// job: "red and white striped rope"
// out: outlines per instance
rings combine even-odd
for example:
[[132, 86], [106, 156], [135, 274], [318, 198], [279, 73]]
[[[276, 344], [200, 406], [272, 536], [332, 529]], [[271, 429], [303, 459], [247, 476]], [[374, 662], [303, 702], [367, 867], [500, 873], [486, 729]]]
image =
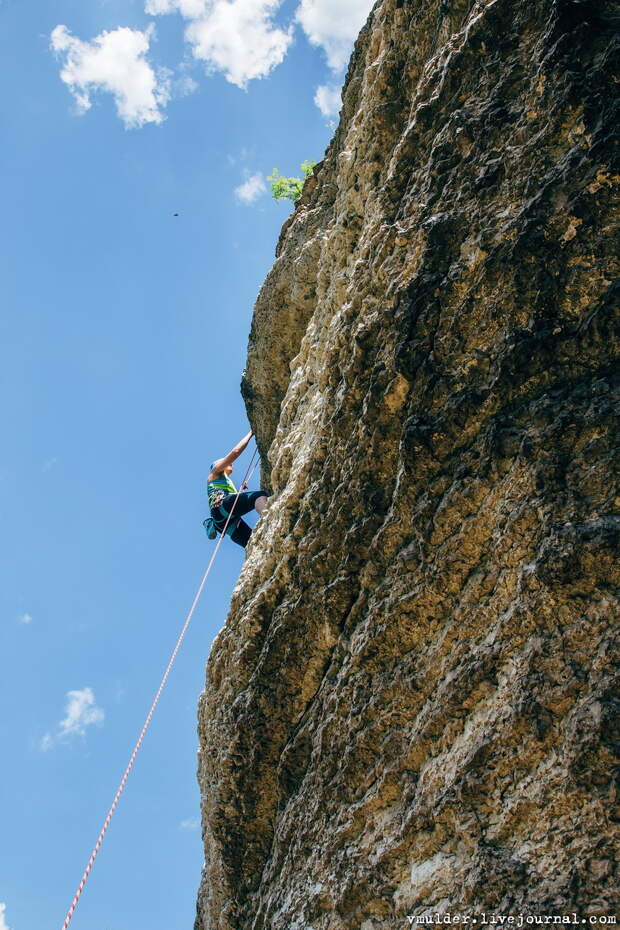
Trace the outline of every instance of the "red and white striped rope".
[[84, 872], [61, 929], [67, 930], [108, 828], [123, 791], [164, 688], [167, 681], [201, 595], [235, 509], [239, 495], [257, 467], [259, 461], [254, 462], [259, 450], [255, 449], [242, 484], [208, 565], [203, 576], [161, 681], [127, 765]]

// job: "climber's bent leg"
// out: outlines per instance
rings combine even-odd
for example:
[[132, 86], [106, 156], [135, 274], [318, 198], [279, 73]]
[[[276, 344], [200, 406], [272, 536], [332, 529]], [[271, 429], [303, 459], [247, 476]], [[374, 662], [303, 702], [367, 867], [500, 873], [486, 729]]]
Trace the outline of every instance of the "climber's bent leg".
[[268, 502], [268, 498], [263, 492], [259, 492], [260, 495], [256, 500], [254, 505], [255, 509], [258, 513], [262, 515], [266, 507]]
[[259, 513], [263, 511], [258, 509], [257, 503], [261, 498], [265, 498], [265, 504], [262, 505], [263, 509], [266, 504], [267, 495], [265, 491], [260, 490], [252, 492], [242, 492], [238, 494], [230, 494], [225, 497], [217, 509], [221, 515], [227, 516], [232, 512], [234, 516], [242, 516], [250, 512], [255, 508]]
[[236, 543], [245, 548], [251, 536], [251, 530], [247, 523], [243, 519], [239, 519], [234, 530], [230, 535], [230, 538]]

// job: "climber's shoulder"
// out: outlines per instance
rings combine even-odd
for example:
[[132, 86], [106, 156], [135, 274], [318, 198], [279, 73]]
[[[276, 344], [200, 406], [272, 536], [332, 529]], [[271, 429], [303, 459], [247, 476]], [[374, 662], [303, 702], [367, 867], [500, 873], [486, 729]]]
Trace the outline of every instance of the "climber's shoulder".
[[207, 480], [212, 481], [222, 476], [225, 465], [223, 459], [219, 459], [210, 464], [210, 469]]

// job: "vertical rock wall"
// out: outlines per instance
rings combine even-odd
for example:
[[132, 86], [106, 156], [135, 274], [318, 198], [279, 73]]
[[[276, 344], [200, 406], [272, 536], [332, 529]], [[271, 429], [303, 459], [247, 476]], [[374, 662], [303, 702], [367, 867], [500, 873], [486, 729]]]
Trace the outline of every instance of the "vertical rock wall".
[[214, 644], [199, 710], [200, 764], [206, 863], [198, 903], [197, 930], [384, 930], [408, 926], [407, 916], [441, 912], [606, 915], [617, 907], [618, 743], [617, 636], [620, 537], [617, 205], [618, 7], [609, 0], [380, 0], [358, 40], [344, 91], [341, 121], [331, 145], [281, 235], [276, 261], [256, 304], [243, 390], [274, 497], [250, 544], [226, 623]]

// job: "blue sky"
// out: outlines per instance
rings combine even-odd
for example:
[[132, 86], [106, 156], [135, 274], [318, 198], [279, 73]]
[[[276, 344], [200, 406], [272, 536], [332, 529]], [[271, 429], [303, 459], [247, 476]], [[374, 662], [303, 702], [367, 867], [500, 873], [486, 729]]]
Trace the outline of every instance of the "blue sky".
[[[291, 205], [270, 199], [264, 178], [276, 167], [290, 175], [304, 159], [320, 159], [332, 133], [337, 96], [352, 39], [372, 5], [368, 0], [301, 0], [41, 0], [36, 4], [0, 0], [0, 45], [3, 202], [0, 257], [4, 293], [0, 325], [1, 365], [0, 541], [4, 580], [0, 590], [2, 757], [0, 876], [0, 930], [60, 927], [210, 553], [200, 522], [206, 514], [204, 483], [209, 461], [227, 451], [248, 429], [239, 389], [253, 302], [272, 261], [277, 235]], [[232, 587], [242, 565], [243, 550], [226, 543], [71, 926], [79, 930], [187, 930], [193, 926], [195, 896], [202, 861], [196, 780], [196, 704], [212, 639], [224, 621]]]

